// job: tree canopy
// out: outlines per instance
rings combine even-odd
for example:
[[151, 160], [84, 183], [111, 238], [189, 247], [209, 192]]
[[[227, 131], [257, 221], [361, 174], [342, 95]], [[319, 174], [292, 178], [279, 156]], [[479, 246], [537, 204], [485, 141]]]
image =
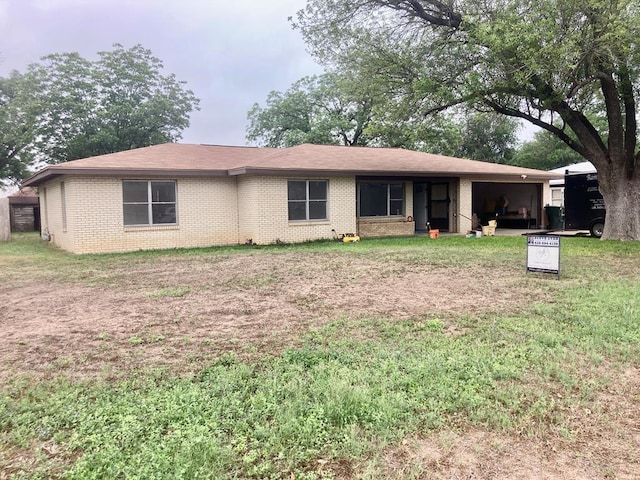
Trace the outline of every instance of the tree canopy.
[[523, 143], [513, 156], [507, 163], [518, 166], [543, 170], [550, 170], [585, 161], [583, 157], [570, 148], [557, 137], [546, 131], [542, 130], [535, 133], [533, 140]]
[[0, 182], [4, 179], [11, 181], [16, 181], [25, 175], [27, 164], [24, 160], [25, 156], [24, 150], [32, 143], [35, 135], [35, 120], [36, 116], [34, 92], [29, 86], [25, 77], [14, 71], [9, 77], [5, 78], [0, 77]]
[[112, 51], [99, 52], [97, 61], [88, 61], [76, 53], [53, 54], [42, 58], [40, 63], [30, 65], [24, 74], [15, 72], [8, 78], [0, 78], [0, 122], [4, 125], [11, 123], [13, 129], [2, 130], [3, 148], [0, 166], [9, 164], [0, 171], [0, 177], [19, 178], [28, 166], [42, 163], [49, 164], [179, 140], [183, 130], [189, 126], [189, 113], [198, 107], [199, 101], [191, 90], [185, 89], [185, 82], [177, 80], [174, 74], [164, 75], [161, 61], [140, 45], [127, 49], [117, 43]]
[[[420, 116], [461, 104], [489, 108], [500, 114], [523, 119], [549, 132], [596, 166], [607, 209], [607, 220], [603, 238], [640, 239], [640, 178], [638, 174], [637, 115], [636, 101], [640, 86], [640, 7], [635, 0], [453, 0], [308, 0], [306, 9], [299, 12], [293, 25], [301, 30], [309, 47], [322, 62], [345, 71], [355, 71], [375, 79], [388, 96], [402, 97]], [[601, 112], [606, 119], [606, 131], [599, 130], [586, 113], [594, 110]]]
[[407, 109], [389, 101], [364, 79], [332, 73], [326, 73], [320, 76], [306, 77], [294, 83], [286, 92], [272, 91], [268, 96], [264, 107], [256, 103], [248, 113], [247, 139], [260, 145], [272, 147], [286, 147], [303, 143], [331, 144], [350, 146], [377, 146], [396, 147], [495, 162], [504, 163], [511, 158], [516, 144], [517, 122], [488, 112], [461, 112], [428, 116], [406, 116]]
[[265, 108], [256, 103], [248, 113], [249, 125], [247, 129], [247, 139], [271, 147], [286, 147], [303, 143], [352, 145], [366, 145], [369, 140], [365, 132], [371, 120], [375, 99], [345, 79], [335, 74], [325, 74], [320, 76], [305, 77], [297, 81], [285, 92], [273, 91], [268, 95]]

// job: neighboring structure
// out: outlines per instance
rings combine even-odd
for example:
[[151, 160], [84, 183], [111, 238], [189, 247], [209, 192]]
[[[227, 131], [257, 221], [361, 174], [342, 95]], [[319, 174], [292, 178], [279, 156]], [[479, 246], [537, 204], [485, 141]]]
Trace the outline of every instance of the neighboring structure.
[[550, 170], [551, 173], [563, 174], [563, 178], [559, 179], [551, 179], [550, 182], [551, 199], [550, 206], [564, 207], [564, 187], [565, 183], [564, 178], [564, 174], [587, 173], [596, 173], [596, 170], [594, 166], [591, 162], [586, 161]]
[[561, 176], [536, 170], [448, 157], [400, 149], [304, 145], [283, 149], [197, 145], [165, 144], [74, 161], [45, 168], [25, 181], [23, 185], [37, 187], [40, 195], [43, 236], [62, 248], [76, 253], [109, 252], [251, 243], [299, 242], [332, 237], [336, 234], [357, 233], [364, 237], [410, 235], [427, 229], [427, 224], [442, 231], [467, 233], [474, 213], [479, 217], [495, 216], [495, 202], [503, 195], [509, 198], [509, 206], [502, 216], [514, 215], [533, 228], [541, 222], [543, 205], [549, 202], [548, 180]]
[[9, 196], [10, 224], [12, 232], [31, 232], [40, 230], [40, 211], [38, 195], [32, 187], [24, 187], [17, 192]]

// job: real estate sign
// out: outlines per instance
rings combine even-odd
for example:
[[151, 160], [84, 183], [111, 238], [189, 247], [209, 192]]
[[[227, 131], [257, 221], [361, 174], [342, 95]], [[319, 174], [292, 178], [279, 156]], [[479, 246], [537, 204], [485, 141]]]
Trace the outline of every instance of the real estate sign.
[[527, 272], [550, 273], [560, 276], [560, 249], [561, 241], [560, 236], [554, 235], [529, 235], [527, 238]]

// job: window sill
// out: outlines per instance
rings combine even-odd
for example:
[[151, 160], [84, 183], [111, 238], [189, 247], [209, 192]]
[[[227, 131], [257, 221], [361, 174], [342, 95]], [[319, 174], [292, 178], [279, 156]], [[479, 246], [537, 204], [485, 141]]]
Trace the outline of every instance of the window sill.
[[176, 230], [180, 229], [178, 224], [167, 224], [165, 225], [159, 224], [155, 225], [140, 225], [134, 226], [132, 225], [124, 226], [124, 231], [127, 232], [150, 231], [157, 231]]
[[288, 220], [289, 226], [301, 226], [314, 225], [312, 226], [319, 225], [329, 225], [330, 221], [328, 219], [324, 219], [320, 220]]
[[363, 221], [374, 223], [375, 222], [407, 222], [407, 217], [403, 215], [395, 216], [362, 216], [358, 217], [358, 220]]

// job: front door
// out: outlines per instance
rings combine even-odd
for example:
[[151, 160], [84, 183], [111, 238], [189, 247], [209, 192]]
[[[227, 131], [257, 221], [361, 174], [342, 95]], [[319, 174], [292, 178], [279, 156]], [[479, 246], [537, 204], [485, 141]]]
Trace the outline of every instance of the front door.
[[428, 221], [431, 229], [439, 229], [445, 231], [449, 231], [449, 206], [450, 202], [449, 191], [449, 182], [435, 183], [428, 183], [427, 214]]

